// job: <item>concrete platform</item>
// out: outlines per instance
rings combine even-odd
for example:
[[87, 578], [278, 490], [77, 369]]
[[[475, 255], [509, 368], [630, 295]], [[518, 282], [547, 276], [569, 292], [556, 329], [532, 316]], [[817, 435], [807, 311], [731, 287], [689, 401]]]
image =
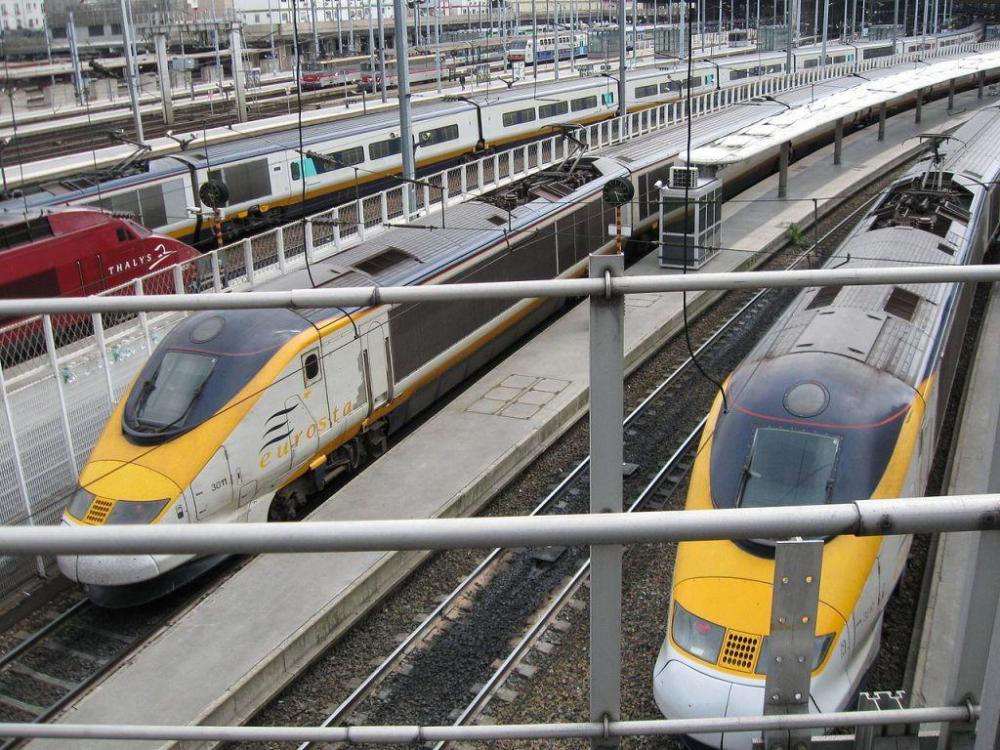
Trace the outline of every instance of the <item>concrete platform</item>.
[[[980, 532], [943, 533], [939, 536], [926, 598], [926, 607], [914, 671], [910, 706], [942, 706], [949, 702], [948, 692], [956, 667], [956, 656], [960, 651], [965, 609], [975, 565], [975, 553]], [[953, 452], [951, 468], [945, 495], [993, 493], [1000, 491], [1000, 392], [996, 385], [1000, 376], [1000, 285], [994, 285], [980, 331], [976, 360], [970, 373]]]
[[[182, 724], [233, 724], [245, 721], [426, 556], [424, 552], [262, 556], [252, 561], [205, 600], [179, 618], [87, 696], [72, 705], [61, 718], [66, 722]], [[438, 517], [474, 513], [497, 490], [586, 411], [588, 395], [588, 308], [581, 304], [500, 363], [318, 509], [309, 520]], [[911, 113], [889, 120], [886, 143], [877, 143], [874, 129], [845, 138], [843, 166], [832, 166], [832, 147], [820, 150], [792, 166], [788, 194], [809, 199], [775, 202], [765, 211], [747, 199], [776, 199], [777, 177], [764, 180], [724, 207], [723, 245], [733, 248], [720, 253], [705, 267], [708, 272], [752, 268], [763, 258], [762, 252], [782, 245], [788, 224], [810, 227], [815, 196], [821, 215], [834, 197], [856, 191], [918, 148], [916, 133], [952, 128], [970, 114], [961, 110], [978, 104], [973, 93], [957, 97], [957, 113], [946, 114], [944, 101], [924, 106], [924, 123], [915, 127]], [[631, 370], [681, 327], [681, 299], [679, 294], [644, 294], [629, 297], [626, 304], [626, 364]], [[632, 267], [631, 274], [660, 273], [653, 256]], [[691, 308], [704, 307], [713, 299], [707, 293], [689, 295]], [[74, 748], [115, 748], [114, 742], [79, 741]], [[66, 742], [34, 742], [32, 748], [63, 748]], [[131, 747], [159, 747], [155, 742]]]

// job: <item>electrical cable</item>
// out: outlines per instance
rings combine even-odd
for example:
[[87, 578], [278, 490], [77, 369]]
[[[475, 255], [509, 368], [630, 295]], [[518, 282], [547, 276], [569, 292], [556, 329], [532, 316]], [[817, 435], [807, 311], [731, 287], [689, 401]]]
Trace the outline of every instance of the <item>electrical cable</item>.
[[[686, 152], [685, 163], [689, 168], [693, 139], [692, 92], [693, 58], [692, 45], [693, 37], [689, 2], [685, 0], [685, 10], [688, 16], [687, 65], [686, 84], [687, 88], [686, 101]], [[728, 402], [723, 384], [707, 372], [697, 358], [690, 337], [687, 301], [687, 291], [682, 289], [682, 310], [684, 338], [691, 360], [703, 377], [716, 386], [723, 400], [723, 413], [728, 412]], [[683, 237], [683, 255], [682, 274], [687, 275], [689, 230], [688, 215], [693, 219], [698, 215], [690, 203], [690, 180], [685, 180], [684, 194]]]

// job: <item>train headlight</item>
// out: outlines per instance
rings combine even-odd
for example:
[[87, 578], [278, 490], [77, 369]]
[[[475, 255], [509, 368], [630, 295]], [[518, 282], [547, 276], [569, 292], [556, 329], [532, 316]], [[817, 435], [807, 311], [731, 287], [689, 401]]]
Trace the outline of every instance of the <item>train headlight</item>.
[[84, 519], [94, 499], [95, 495], [82, 488], [78, 488], [70, 500], [67, 506], [67, 512], [74, 517], [81, 520]]
[[714, 663], [718, 658], [725, 632], [723, 627], [698, 617], [685, 610], [682, 606], [675, 602], [672, 623], [672, 638], [676, 645], [685, 651], [707, 662]]
[[105, 521], [106, 524], [147, 524], [157, 517], [163, 508], [169, 502], [169, 498], [155, 501], [127, 501], [117, 500]]
[[[814, 637], [811, 671], [815, 671], [824, 662], [830, 647], [834, 640], [835, 634], [832, 633]], [[769, 659], [769, 637], [765, 637], [762, 644], [755, 672], [762, 675], [767, 675], [767, 666]]]

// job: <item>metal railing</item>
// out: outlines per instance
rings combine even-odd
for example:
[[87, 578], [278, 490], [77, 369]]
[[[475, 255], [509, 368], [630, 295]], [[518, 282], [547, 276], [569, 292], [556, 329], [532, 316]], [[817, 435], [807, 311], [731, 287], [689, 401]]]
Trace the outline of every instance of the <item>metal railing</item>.
[[[156, 345], [182, 317], [175, 311], [151, 308], [126, 314], [90, 313], [86, 315], [63, 313], [31, 318], [0, 330], [0, 411], [0, 525], [48, 524], [57, 521], [67, 496], [75, 487], [78, 473], [122, 393]], [[227, 292], [251, 289], [306, 264], [335, 254], [386, 231], [394, 220], [410, 221], [447, 206], [463, 202], [561, 162], [569, 156], [574, 144], [559, 134], [423, 177], [427, 185], [417, 190], [415, 205], [409, 206], [403, 186], [390, 188], [240, 241], [102, 293], [105, 299], [133, 299], [166, 293]], [[743, 102], [867, 70], [917, 62], [922, 56], [912, 53], [745, 81], [692, 97], [691, 115], [701, 117]], [[680, 124], [685, 119], [684, 103], [677, 101], [599, 122], [580, 129], [590, 149], [599, 149]], [[44, 561], [0, 559], [0, 596], [44, 570]], [[950, 56], [1000, 45], [965, 45], [935, 54]]]
[[[767, 750], [788, 746], [788, 737], [808, 749], [810, 728], [945, 722], [945, 732], [964, 733], [964, 741], [986, 749], [995, 745], [1000, 704], [1000, 650], [990, 643], [1000, 638], [1000, 611], [991, 613], [992, 622], [978, 624], [992, 636], [960, 642], [959, 649], [977, 649], [987, 667], [985, 684], [964, 700], [952, 695], [954, 705], [893, 711], [811, 714], [799, 695], [810, 695], [811, 668], [803, 658], [796, 660], [791, 634], [773, 626], [764, 715], [683, 720], [620, 721], [622, 544], [731, 539], [794, 539], [776, 543], [772, 613], [795, 612], [772, 618], [772, 622], [792, 622], [791, 628], [809, 628], [811, 649], [818, 597], [809, 605], [781, 603], [778, 593], [791, 574], [816, 587], [820, 579], [822, 539], [840, 535], [879, 536], [948, 531], [980, 531], [987, 544], [1000, 549], [1000, 494], [911, 499], [883, 499], [817, 506], [622, 513], [622, 374], [624, 367], [624, 295], [635, 293], [690, 290], [1000, 281], [1000, 266], [935, 266], [624, 277], [622, 256], [592, 256], [589, 279], [402, 287], [366, 287], [301, 291], [0, 301], [0, 315], [50, 314], [147, 314], [167, 310], [350, 306], [378, 299], [380, 303], [590, 296], [591, 429], [590, 514], [552, 516], [379, 520], [283, 524], [70, 526], [0, 527], [0, 555], [88, 554], [325, 553], [364, 551], [591, 545], [590, 722], [466, 727], [360, 726], [329, 728], [0, 724], [0, 735], [15, 737], [206, 740], [306, 740], [392, 743], [544, 738], [587, 738], [601, 746], [630, 734], [685, 734], [730, 731], [762, 731]], [[986, 555], [977, 560], [978, 574], [998, 581]], [[781, 694], [772, 691], [772, 678], [784, 680]], [[784, 689], [793, 683], [795, 700]]]

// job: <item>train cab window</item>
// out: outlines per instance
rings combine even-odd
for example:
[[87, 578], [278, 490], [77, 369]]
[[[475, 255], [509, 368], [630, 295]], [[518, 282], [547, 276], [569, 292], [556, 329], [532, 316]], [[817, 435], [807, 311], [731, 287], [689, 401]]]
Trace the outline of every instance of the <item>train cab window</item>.
[[419, 132], [419, 142], [423, 147], [457, 139], [459, 136], [458, 124], [454, 124]]
[[190, 411], [215, 367], [218, 358], [204, 354], [174, 350], [166, 353], [152, 378], [143, 383], [135, 403], [132, 416], [136, 425], [158, 431], [164, 431], [182, 422]]
[[369, 154], [369, 159], [374, 160], [400, 154], [401, 150], [401, 143], [399, 138], [392, 138], [370, 144], [368, 148]]
[[597, 96], [589, 96], [571, 100], [571, 111], [576, 112], [595, 108], [597, 105]]
[[539, 108], [539, 118], [544, 119], [561, 115], [565, 115], [568, 111], [569, 104], [565, 101], [542, 105]]
[[758, 428], [755, 432], [750, 455], [744, 468], [737, 506], [745, 508], [780, 507], [803, 505], [820, 505], [828, 502], [831, 494], [834, 471], [840, 443], [838, 437], [799, 430], [768, 428]]
[[116, 228], [116, 235], [119, 242], [125, 242], [132, 238], [127, 230], [123, 228]]
[[311, 351], [302, 356], [302, 368], [305, 385], [308, 386], [316, 382], [321, 379], [321, 373], [318, 351]]
[[503, 113], [502, 119], [504, 127], [510, 127], [514, 125], [535, 121], [536, 117], [536, 110], [532, 107]]

